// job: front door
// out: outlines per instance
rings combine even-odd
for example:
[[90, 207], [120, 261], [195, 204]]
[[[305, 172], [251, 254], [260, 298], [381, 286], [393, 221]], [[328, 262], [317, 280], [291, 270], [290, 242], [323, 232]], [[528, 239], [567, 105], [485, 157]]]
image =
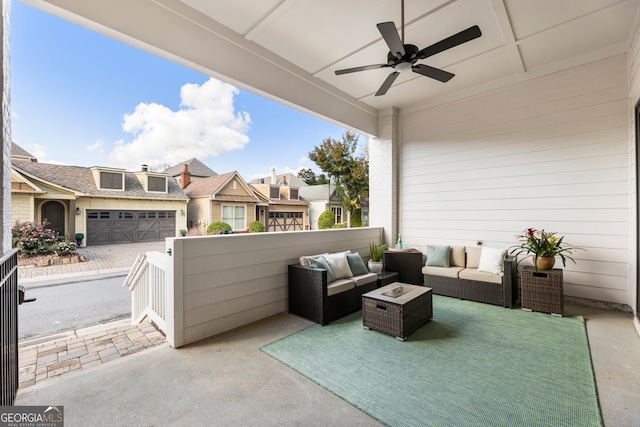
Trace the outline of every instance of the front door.
[[54, 201], [48, 201], [42, 205], [41, 212], [41, 218], [43, 223], [47, 222], [48, 223], [47, 227], [57, 232], [64, 237], [65, 233], [65, 211], [64, 206], [60, 202]]

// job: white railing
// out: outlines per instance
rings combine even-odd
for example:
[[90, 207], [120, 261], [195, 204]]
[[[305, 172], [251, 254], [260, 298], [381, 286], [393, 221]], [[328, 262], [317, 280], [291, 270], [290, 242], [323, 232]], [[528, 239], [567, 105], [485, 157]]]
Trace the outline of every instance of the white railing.
[[141, 323], [145, 318], [149, 318], [156, 326], [166, 333], [167, 329], [166, 318], [166, 305], [167, 287], [166, 283], [167, 259], [167, 255], [159, 252], [147, 252], [138, 256], [123, 285], [128, 287], [132, 295], [132, 324]]

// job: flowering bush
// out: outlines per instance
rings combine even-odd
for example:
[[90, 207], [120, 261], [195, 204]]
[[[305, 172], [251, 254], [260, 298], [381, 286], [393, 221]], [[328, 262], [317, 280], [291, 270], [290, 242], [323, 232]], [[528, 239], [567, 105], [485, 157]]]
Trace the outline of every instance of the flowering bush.
[[57, 243], [58, 244], [53, 245], [53, 249], [54, 253], [58, 256], [62, 256], [67, 255], [74, 253], [77, 248], [77, 244], [68, 240], [69, 239], [64, 239], [64, 240]]
[[15, 225], [12, 228], [12, 247], [17, 248], [21, 256], [31, 256], [51, 254], [64, 255], [71, 253], [76, 250], [76, 244], [61, 236], [53, 230], [47, 227], [46, 221], [41, 224], [36, 224], [29, 221], [23, 222], [16, 221]]
[[538, 257], [551, 257], [560, 256], [564, 266], [566, 266], [566, 260], [568, 259], [575, 263], [575, 261], [570, 255], [576, 250], [585, 250], [563, 242], [564, 236], [560, 237], [554, 232], [545, 232], [545, 230], [538, 230], [531, 228], [527, 228], [523, 234], [515, 236], [519, 241], [518, 245], [514, 246], [510, 253], [517, 258], [521, 253], [534, 255], [534, 265], [537, 265], [537, 261]]

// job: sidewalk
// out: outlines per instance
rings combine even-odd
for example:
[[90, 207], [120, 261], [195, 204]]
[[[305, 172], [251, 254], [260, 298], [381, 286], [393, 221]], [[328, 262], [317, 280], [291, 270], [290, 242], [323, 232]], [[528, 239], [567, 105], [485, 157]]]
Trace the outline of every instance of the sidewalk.
[[[88, 369], [144, 350], [166, 344], [165, 337], [154, 325], [147, 321], [133, 326], [130, 319], [118, 321], [62, 333], [19, 343], [19, 388], [26, 388], [51, 378], [56, 378], [71, 372]], [[18, 266], [18, 282], [27, 287], [27, 298], [29, 284], [36, 286], [46, 286], [62, 280], [120, 272], [126, 274], [139, 254], [151, 251], [165, 252], [165, 241], [131, 244], [105, 245], [79, 248], [78, 252], [84, 255], [87, 261], [82, 263], [59, 265], [43, 267]]]

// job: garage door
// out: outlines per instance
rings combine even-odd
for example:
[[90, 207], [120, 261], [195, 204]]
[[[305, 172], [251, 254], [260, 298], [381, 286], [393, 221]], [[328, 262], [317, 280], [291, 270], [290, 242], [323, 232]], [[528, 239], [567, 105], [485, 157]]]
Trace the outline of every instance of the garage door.
[[298, 231], [303, 230], [303, 212], [286, 212], [272, 211], [274, 212], [269, 212], [267, 226], [267, 231], [273, 232], [274, 231]]
[[87, 245], [92, 245], [154, 241], [158, 241], [175, 236], [175, 211], [122, 211], [100, 210], [87, 210]]

